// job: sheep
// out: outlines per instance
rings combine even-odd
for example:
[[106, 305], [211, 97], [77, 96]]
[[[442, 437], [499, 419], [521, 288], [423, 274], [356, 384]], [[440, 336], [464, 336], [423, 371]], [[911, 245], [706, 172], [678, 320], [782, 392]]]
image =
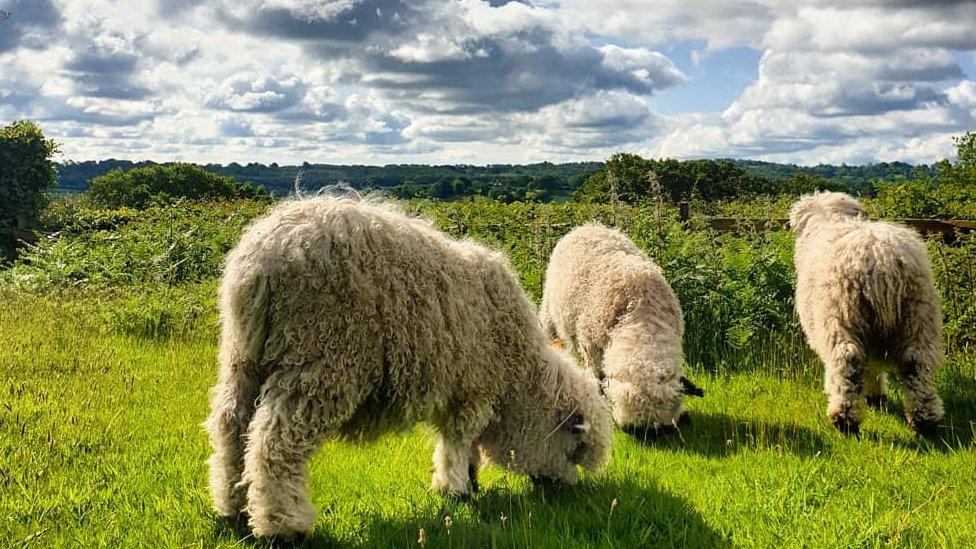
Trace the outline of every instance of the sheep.
[[702, 391], [682, 376], [683, 360], [682, 340], [684, 325], [680, 304], [658, 266], [623, 233], [597, 224], [589, 224], [574, 229], [556, 244], [547, 269], [540, 311], [540, 321], [548, 337], [560, 340], [581, 356], [585, 365], [601, 379], [616, 423], [623, 428], [675, 426], [683, 411], [684, 394], [702, 395]]
[[307, 461], [326, 437], [367, 442], [388, 431], [408, 429], [420, 420], [430, 425], [437, 434], [431, 489], [440, 493], [463, 496], [477, 489], [477, 470], [482, 458], [535, 478], [575, 482], [578, 466], [597, 471], [609, 458], [613, 422], [595, 379], [585, 374], [567, 356], [550, 347], [532, 306], [503, 255], [471, 242], [453, 240], [424, 222], [407, 216], [391, 205], [352, 197], [322, 196], [284, 201], [248, 228], [228, 256], [219, 289], [221, 327], [219, 379], [212, 392], [212, 411], [205, 425], [211, 439], [210, 488], [217, 513], [229, 517], [244, 513], [255, 536], [288, 538], [310, 532], [317, 513], [307, 490]]
[[850, 195], [834, 192], [821, 192], [802, 197], [792, 206], [789, 223], [796, 233], [795, 262], [797, 278], [796, 309], [810, 347], [818, 354], [825, 367], [825, 392], [828, 396], [827, 415], [836, 428], [846, 434], [859, 435], [862, 394], [870, 406], [882, 408], [887, 400], [887, 369], [896, 369], [902, 383], [905, 413], [910, 426], [919, 434], [932, 434], [944, 414], [943, 405], [936, 391], [934, 377], [943, 359], [941, 302], [934, 284], [926, 248], [916, 233], [907, 228], [890, 223], [869, 221], [861, 204]]

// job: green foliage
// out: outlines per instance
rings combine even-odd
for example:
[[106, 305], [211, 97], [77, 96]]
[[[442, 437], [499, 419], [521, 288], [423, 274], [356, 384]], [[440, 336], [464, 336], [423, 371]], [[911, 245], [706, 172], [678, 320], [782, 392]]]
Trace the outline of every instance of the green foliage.
[[[677, 208], [621, 205], [616, 211], [604, 204], [502, 202], [480, 199], [472, 201], [414, 201], [406, 203], [407, 210], [431, 218], [438, 227], [457, 237], [473, 238], [507, 254], [528, 294], [538, 301], [549, 256], [558, 239], [572, 228], [592, 220], [619, 226], [659, 263], [680, 298], [687, 322], [685, 351], [690, 363], [715, 371], [738, 370], [745, 364], [779, 364], [781, 368], [810, 358], [793, 312], [792, 234], [781, 230], [734, 233], [684, 230], [677, 219]], [[223, 257], [249, 222], [266, 211], [267, 205], [250, 201], [188, 202], [145, 209], [95, 209], [79, 199], [56, 200], [45, 216], [46, 227], [57, 234], [27, 247], [11, 269], [0, 271], [0, 284], [40, 291], [59, 288], [169, 287], [210, 282], [219, 275]], [[935, 237], [928, 239], [937, 281], [946, 303], [946, 340], [953, 353], [976, 343], [976, 236], [969, 236], [947, 245]], [[774, 210], [777, 218], [790, 202], [779, 199], [738, 212], [738, 216], [762, 217], [760, 209]], [[737, 202], [716, 206], [734, 215]]]
[[976, 168], [976, 132], [970, 131], [961, 136], [954, 138], [957, 149], [957, 165], [965, 169]]
[[[41, 212], [50, 200], [50, 193], [57, 185], [57, 173], [52, 157], [57, 150], [56, 142], [45, 138], [40, 128], [30, 121], [20, 120], [0, 129], [0, 231], [12, 232], [26, 230], [34, 226]], [[5, 233], [0, 233], [0, 259], [12, 253], [13, 243]]]
[[180, 199], [244, 198], [270, 201], [270, 195], [264, 188], [245, 183], [241, 184], [232, 178], [213, 174], [194, 164], [173, 164], [169, 165], [155, 165], [123, 171], [116, 169], [92, 180], [86, 195], [94, 205], [109, 208], [129, 207], [136, 208], [145, 208], [150, 206], [170, 203]]
[[870, 203], [871, 212], [878, 216], [901, 218], [970, 219], [976, 219], [976, 133], [970, 132], [956, 139], [958, 160], [954, 163], [944, 160], [935, 164], [936, 177], [919, 177], [911, 180], [895, 181], [880, 181], [875, 184], [876, 196]]
[[216, 278], [219, 274], [224, 256], [236, 242], [244, 227], [252, 220], [266, 211], [267, 204], [241, 200], [185, 203], [172, 206], [155, 206], [144, 210], [120, 209], [116, 210], [86, 209], [74, 212], [60, 233], [27, 247], [14, 265], [3, 274], [8, 283], [25, 288], [42, 288], [72, 286], [103, 287], [134, 285], [173, 285], [198, 282]]
[[872, 191], [874, 183], [879, 180], [893, 181], [924, 177], [932, 177], [936, 175], [936, 168], [928, 165], [914, 165], [901, 162], [885, 162], [861, 165], [840, 165], [820, 164], [813, 166], [800, 166], [792, 164], [782, 164], [752, 160], [732, 160], [735, 164], [750, 173], [775, 181], [788, 179], [796, 174], [803, 174], [831, 181], [840, 190], [860, 195], [868, 194]]
[[[429, 198], [452, 199], [457, 197], [478, 195], [487, 196], [491, 193], [508, 201], [521, 200], [545, 200], [564, 198], [592, 172], [602, 167], [601, 163], [585, 162], [556, 164], [545, 162], [525, 165], [496, 164], [485, 166], [463, 165], [445, 165], [441, 166], [397, 164], [382, 166], [306, 164], [299, 166], [280, 166], [275, 163], [268, 165], [258, 163], [218, 165], [210, 164], [202, 166], [206, 171], [235, 179], [240, 182], [250, 181], [280, 196], [291, 194], [300, 175], [302, 191], [314, 191], [325, 187], [344, 184], [360, 190], [379, 189], [397, 198]], [[84, 191], [91, 180], [116, 169], [127, 171], [136, 168], [159, 166], [152, 162], [136, 162], [111, 159], [106, 161], [66, 162], [59, 166], [62, 187], [77, 191]]]
[[649, 181], [648, 174], [654, 172], [666, 197], [673, 202], [695, 199], [708, 201], [723, 200], [744, 196], [777, 195], [783, 194], [796, 196], [816, 190], [842, 190], [842, 186], [818, 176], [797, 172], [781, 180], [774, 180], [747, 172], [732, 161], [703, 159], [684, 161], [669, 158], [657, 160], [643, 158], [637, 155], [625, 153], [616, 153], [608, 159], [603, 170], [593, 173], [574, 193], [575, 199], [585, 202], [610, 202], [615, 189], [619, 201], [633, 204], [645, 199], [655, 199], [658, 191]]

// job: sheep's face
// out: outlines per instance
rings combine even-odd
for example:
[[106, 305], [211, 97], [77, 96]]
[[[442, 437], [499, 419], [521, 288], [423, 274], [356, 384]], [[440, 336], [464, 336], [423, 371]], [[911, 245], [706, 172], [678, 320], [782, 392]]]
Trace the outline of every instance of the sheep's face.
[[612, 418], [605, 400], [599, 391], [599, 384], [593, 376], [569, 362], [560, 362], [561, 394], [555, 396], [553, 411], [549, 417], [546, 436], [540, 441], [540, 450], [545, 457], [540, 462], [536, 471], [526, 471], [534, 477], [574, 483], [578, 476], [577, 465], [593, 472], [602, 467], [608, 459], [612, 442]]
[[598, 470], [604, 465], [609, 457], [612, 441], [613, 421], [605, 399], [600, 391], [598, 382], [588, 373], [573, 366], [571, 371], [577, 379], [576, 389], [560, 411], [557, 417], [570, 417], [569, 421], [560, 423], [562, 435], [565, 440], [564, 444], [568, 451], [559, 453], [566, 455], [575, 470], [575, 466], [579, 465], [590, 471]]
[[513, 471], [530, 475], [533, 479], [558, 481], [572, 483], [578, 479], [578, 465], [594, 471], [598, 469], [608, 460], [612, 439], [612, 417], [595, 378], [575, 365], [567, 356], [547, 345], [543, 361], [546, 381], [536, 375], [525, 392], [516, 392], [506, 411], [499, 416], [498, 422], [485, 433], [478, 442], [485, 457]]
[[841, 221], [866, 217], [862, 206], [856, 199], [845, 193], [833, 192], [819, 192], [801, 197], [792, 207], [790, 213], [790, 226], [798, 235], [802, 235], [804, 231], [812, 220], [819, 218], [828, 221]]
[[647, 379], [639, 386], [631, 383], [608, 378], [606, 394], [612, 405], [614, 420], [622, 427], [649, 427], [654, 429], [676, 425], [684, 410], [684, 391], [677, 374], [669, 371], [659, 371]]

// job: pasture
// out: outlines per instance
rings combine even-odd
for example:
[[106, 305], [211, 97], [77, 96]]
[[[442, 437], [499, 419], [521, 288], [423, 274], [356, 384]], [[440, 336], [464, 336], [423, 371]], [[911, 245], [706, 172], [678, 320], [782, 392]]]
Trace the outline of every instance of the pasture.
[[[906, 426], [896, 392], [887, 412], [868, 411], [861, 440], [840, 436], [823, 416], [822, 369], [806, 348], [792, 312], [791, 234], [781, 231], [736, 235], [683, 232], [673, 211], [599, 206], [413, 202], [406, 205], [455, 235], [475, 238], [507, 252], [532, 298], [538, 299], [548, 251], [567, 227], [594, 218], [618, 223], [661, 264], [681, 299], [688, 327], [685, 343], [690, 375], [707, 395], [689, 402], [690, 423], [676, 435], [643, 437], [617, 432], [611, 464], [601, 475], [588, 475], [576, 486], [533, 486], [528, 479], [490, 468], [482, 474], [482, 491], [468, 500], [445, 499], [428, 492], [433, 442], [422, 426], [364, 447], [338, 442], [326, 443], [311, 464], [312, 499], [320, 510], [314, 533], [305, 546], [549, 547], [610, 546], [970, 546], [976, 543], [971, 521], [976, 513], [976, 353], [972, 352], [973, 242], [929, 243], [946, 309], [950, 357], [938, 380], [947, 410], [945, 427], [934, 440], [917, 439]], [[0, 277], [0, 539], [14, 546], [228, 547], [255, 544], [244, 526], [218, 519], [211, 509], [206, 484], [207, 441], [200, 425], [208, 411], [207, 391], [216, 377], [215, 281], [221, 258], [246, 222], [261, 212], [264, 206], [240, 202], [167, 205], [142, 212], [77, 210], [69, 203], [57, 205], [73, 221], [59, 238], [42, 241]]]

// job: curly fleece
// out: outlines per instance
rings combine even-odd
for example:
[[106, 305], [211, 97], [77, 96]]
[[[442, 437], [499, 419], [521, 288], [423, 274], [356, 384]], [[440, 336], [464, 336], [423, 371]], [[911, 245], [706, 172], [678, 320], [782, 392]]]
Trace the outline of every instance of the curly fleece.
[[825, 391], [828, 396], [828, 416], [841, 431], [857, 434], [861, 418], [861, 396], [867, 396], [869, 402], [879, 404], [887, 399], [887, 368], [896, 370], [903, 385], [905, 413], [915, 431], [925, 432], [933, 429], [943, 415], [943, 406], [934, 386], [935, 373], [943, 360], [941, 303], [935, 287], [926, 249], [918, 235], [909, 229], [895, 224], [868, 221], [861, 204], [849, 195], [833, 192], [822, 192], [803, 197], [792, 206], [789, 220], [797, 235], [795, 257], [797, 277], [796, 308], [809, 344], [825, 364]]
[[464, 493], [476, 486], [476, 468], [482, 456], [513, 470], [569, 482], [577, 480], [577, 465], [596, 470], [609, 458], [613, 423], [596, 380], [585, 374], [565, 356], [549, 346], [532, 307], [503, 255], [470, 242], [456, 241], [387, 204], [375, 204], [351, 198], [321, 197], [283, 202], [245, 231], [239, 244], [229, 254], [220, 287], [221, 340], [219, 380], [212, 393], [212, 412], [206, 423], [214, 451], [210, 461], [210, 486], [215, 506], [221, 515], [247, 514], [251, 531], [261, 537], [309, 533], [317, 514], [307, 492], [307, 461], [324, 439], [331, 436], [368, 441], [387, 431], [406, 429], [419, 420], [431, 424], [438, 437], [431, 488], [444, 493]]
[[550, 337], [558, 337], [581, 355], [587, 367], [603, 379], [615, 421], [621, 426], [656, 425], [674, 425], [683, 410], [683, 388], [681, 380], [684, 359], [682, 350], [683, 314], [676, 296], [657, 265], [624, 234], [597, 224], [588, 224], [575, 229], [562, 238], [555, 247], [548, 266], [540, 314], [541, 324]]

